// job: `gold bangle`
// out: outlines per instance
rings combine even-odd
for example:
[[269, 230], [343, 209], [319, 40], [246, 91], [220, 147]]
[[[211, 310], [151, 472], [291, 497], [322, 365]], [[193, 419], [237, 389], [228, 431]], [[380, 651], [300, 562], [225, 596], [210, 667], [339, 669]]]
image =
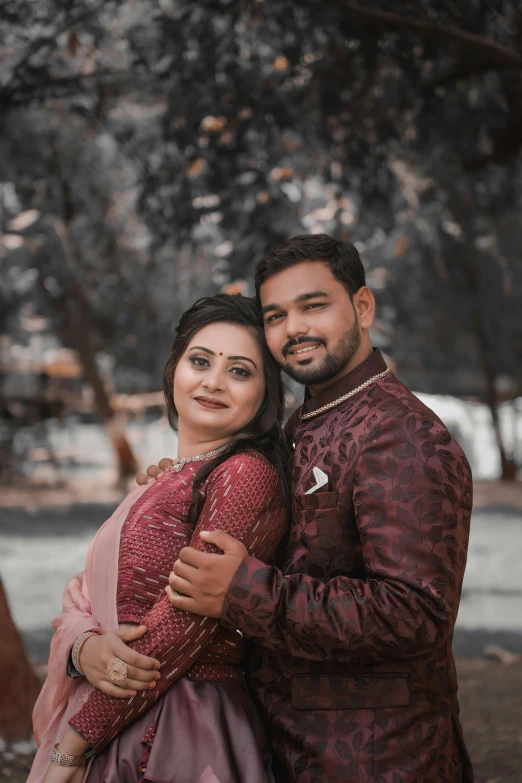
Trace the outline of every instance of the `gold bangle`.
[[83, 677], [84, 673], [79, 661], [80, 653], [82, 647], [85, 641], [92, 636], [99, 635], [95, 632], [88, 631], [79, 636], [75, 641], [71, 651], [71, 657], [72, 663], [74, 667]]
[[75, 767], [83, 767], [86, 763], [86, 755], [78, 756], [74, 756], [61, 751], [57, 750], [58, 743], [56, 743], [50, 751], [50, 763], [60, 766]]

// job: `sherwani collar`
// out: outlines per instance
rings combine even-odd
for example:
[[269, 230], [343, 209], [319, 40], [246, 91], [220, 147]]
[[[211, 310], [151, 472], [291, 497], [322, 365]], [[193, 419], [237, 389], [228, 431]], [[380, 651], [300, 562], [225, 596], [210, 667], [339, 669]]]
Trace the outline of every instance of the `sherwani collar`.
[[301, 411], [301, 415], [314, 411], [321, 407], [334, 401], [340, 397], [352, 391], [360, 385], [374, 376], [386, 370], [387, 366], [379, 349], [373, 349], [371, 354], [351, 371], [329, 387], [317, 395], [312, 397], [307, 388], [305, 391], [305, 399]]

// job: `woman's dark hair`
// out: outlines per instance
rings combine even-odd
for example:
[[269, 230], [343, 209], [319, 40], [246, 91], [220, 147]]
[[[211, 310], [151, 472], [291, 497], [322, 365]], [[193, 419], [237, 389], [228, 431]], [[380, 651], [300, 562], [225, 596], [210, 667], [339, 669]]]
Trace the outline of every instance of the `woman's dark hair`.
[[214, 296], [201, 298], [182, 314], [176, 330], [176, 336], [163, 375], [163, 381], [169, 424], [175, 430], [177, 415], [173, 397], [173, 379], [175, 370], [191, 339], [201, 329], [211, 324], [220, 323], [236, 324], [249, 330], [256, 339], [261, 350], [263, 361], [265, 384], [265, 394], [261, 406], [251, 421], [237, 433], [224, 451], [204, 464], [196, 475], [192, 492], [192, 502], [189, 513], [189, 522], [196, 523], [204, 501], [200, 492], [201, 486], [213, 470], [232, 455], [252, 450], [264, 455], [275, 468], [280, 478], [285, 498], [288, 504], [290, 496], [289, 467], [290, 456], [282, 428], [284, 409], [284, 390], [280, 369], [269, 351], [264, 337], [262, 316], [259, 306], [254, 298], [240, 295], [219, 294]]
[[305, 261], [322, 261], [328, 265], [334, 277], [344, 286], [351, 298], [361, 287], [366, 285], [365, 272], [358, 251], [353, 245], [346, 243], [324, 234], [294, 236], [270, 249], [257, 263], [255, 271], [255, 287], [258, 300], [261, 286], [266, 280], [275, 274]]

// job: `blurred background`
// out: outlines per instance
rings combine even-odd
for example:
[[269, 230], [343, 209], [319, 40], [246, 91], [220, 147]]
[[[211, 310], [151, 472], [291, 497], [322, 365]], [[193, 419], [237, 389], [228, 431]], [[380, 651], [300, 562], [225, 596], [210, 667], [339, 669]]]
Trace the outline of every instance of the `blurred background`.
[[[0, 780], [24, 780], [34, 746], [30, 740], [30, 712], [45, 670], [53, 616], [59, 612], [64, 584], [82, 565], [88, 543], [143, 467], [177, 451], [175, 437], [166, 424], [160, 378], [180, 312], [197, 297], [222, 291], [252, 293], [253, 266], [266, 248], [294, 234], [327, 232], [358, 246], [379, 308], [372, 337], [400, 378], [445, 421], [467, 454], [476, 480], [469, 560], [454, 646], [458, 657], [464, 728], [479, 782], [509, 783], [522, 780], [522, 263], [522, 13], [516, 0], [412, 0], [408, 2], [313, 0], [2, 0], [0, 15], [0, 629]], [[288, 386], [288, 412], [300, 402], [301, 388]]]

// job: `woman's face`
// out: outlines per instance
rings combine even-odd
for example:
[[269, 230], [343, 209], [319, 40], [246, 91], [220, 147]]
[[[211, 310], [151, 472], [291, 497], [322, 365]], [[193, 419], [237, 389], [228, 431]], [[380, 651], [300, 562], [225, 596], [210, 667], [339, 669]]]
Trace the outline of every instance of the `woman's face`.
[[191, 339], [174, 372], [173, 389], [174, 402], [178, 415], [178, 427], [200, 432], [207, 440], [215, 440], [233, 436], [238, 432], [255, 416], [264, 398], [265, 384], [262, 355], [254, 334], [247, 328], [233, 324], [215, 323], [202, 328]]

